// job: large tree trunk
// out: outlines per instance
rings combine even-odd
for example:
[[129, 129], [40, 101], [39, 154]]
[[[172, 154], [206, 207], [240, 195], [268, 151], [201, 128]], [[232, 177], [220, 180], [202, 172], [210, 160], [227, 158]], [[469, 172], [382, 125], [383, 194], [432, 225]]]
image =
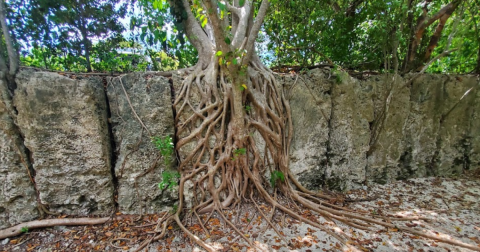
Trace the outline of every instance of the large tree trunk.
[[[11, 37], [10, 32], [6, 19], [5, 3], [4, 0], [0, 0], [0, 18], [1, 28], [3, 32], [3, 37], [5, 41], [8, 57], [9, 58], [8, 65], [9, 71], [5, 73], [11, 76], [14, 76], [18, 70], [19, 64], [18, 59], [18, 55], [13, 45], [12, 36]], [[3, 63], [0, 63], [1, 65], [0, 67], [5, 68], [6, 64], [4, 59], [3, 58]]]
[[[87, 24], [85, 20], [84, 19], [80, 19], [78, 22], [79, 25], [78, 28], [80, 31], [82, 38], [81, 44], [83, 45], [83, 50], [84, 48], [85, 54], [86, 64], [87, 72], [92, 72], [91, 64], [90, 59], [90, 49], [91, 43], [88, 38]], [[79, 11], [83, 12], [84, 11], [83, 9], [79, 10]]]

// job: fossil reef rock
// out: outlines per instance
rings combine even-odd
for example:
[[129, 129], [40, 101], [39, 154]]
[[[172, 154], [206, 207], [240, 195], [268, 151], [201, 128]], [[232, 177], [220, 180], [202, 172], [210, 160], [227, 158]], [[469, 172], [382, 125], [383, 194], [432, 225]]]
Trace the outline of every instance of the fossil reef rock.
[[[176, 165], [175, 156], [167, 163], [152, 143], [150, 138], [174, 136], [174, 113], [172, 109], [172, 96], [180, 86], [181, 76], [176, 74], [169, 78], [159, 76], [155, 73], [134, 73], [115, 78], [83, 77], [68, 78], [55, 73], [25, 71], [18, 73], [12, 105], [8, 102], [5, 84], [1, 81], [0, 126], [0, 180], [4, 183], [0, 190], [0, 229], [38, 217], [37, 201], [46, 206], [52, 211], [75, 215], [99, 214], [106, 215], [118, 208], [120, 212], [135, 214], [158, 212], [174, 205], [177, 191], [157, 188], [163, 172], [174, 170]], [[478, 169], [480, 165], [480, 82], [478, 76], [460, 75], [376, 75], [354, 78], [344, 73], [325, 68], [312, 70], [300, 75], [277, 75], [278, 84], [291, 103], [294, 133], [290, 156], [290, 167], [301, 183], [313, 190], [324, 188], [339, 190], [359, 188], [369, 183], [387, 183], [406, 178], [432, 176], [452, 176], [468, 170]], [[180, 159], [189, 153], [177, 153]], [[191, 102], [198, 102], [193, 92]]]

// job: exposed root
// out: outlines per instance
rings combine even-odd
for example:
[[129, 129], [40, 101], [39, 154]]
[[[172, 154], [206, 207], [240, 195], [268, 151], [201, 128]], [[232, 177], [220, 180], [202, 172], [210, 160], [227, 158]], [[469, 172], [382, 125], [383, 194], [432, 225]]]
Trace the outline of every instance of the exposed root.
[[[208, 234], [205, 224], [214, 212], [221, 216], [225, 223], [252, 247], [255, 246], [235, 224], [225, 217], [223, 211], [238, 206], [249, 198], [254, 204], [259, 213], [275, 231], [279, 236], [283, 237], [271, 220], [277, 210], [293, 218], [326, 232], [353, 251], [358, 251], [361, 246], [354, 247], [352, 241], [336, 226], [331, 228], [301, 215], [300, 209], [306, 209], [319, 214], [332, 223], [341, 222], [357, 229], [370, 230], [374, 225], [386, 228], [395, 228], [419, 236], [479, 251], [480, 248], [458, 241], [438, 236], [434, 237], [422, 231], [392, 224], [392, 221], [413, 220], [409, 217], [393, 216], [373, 216], [366, 212], [356, 211], [334, 204], [338, 199], [334, 197], [309, 191], [298, 182], [288, 168], [289, 158], [289, 151], [293, 130], [290, 107], [283, 93], [279, 91], [273, 74], [258, 61], [253, 60], [243, 74], [234, 73], [236, 69], [221, 67], [213, 59], [207, 68], [198, 67], [190, 69], [178, 91], [174, 105], [176, 112], [177, 142], [176, 147], [180, 157], [179, 170], [181, 174], [179, 189], [180, 199], [177, 213], [162, 222], [159, 234], [152, 239], [157, 240], [165, 236], [166, 227], [174, 221], [190, 239], [208, 251], [214, 251], [212, 247], [190, 232], [181, 221], [182, 211], [187, 207], [192, 209], [191, 216], [195, 215], [203, 230]], [[263, 200], [272, 207], [271, 217], [267, 216], [253, 199], [253, 195]], [[280, 204], [277, 199], [276, 192], [281, 194], [287, 204]], [[199, 214], [211, 213], [204, 224]], [[241, 211], [237, 211], [236, 224]], [[184, 195], [193, 195], [185, 200]], [[269, 192], [275, 192], [274, 196]]]
[[[22, 234], [22, 229], [26, 229], [30, 231], [30, 230], [34, 229], [58, 226], [68, 226], [91, 225], [96, 225], [105, 223], [113, 218], [107, 217], [101, 218], [73, 218], [53, 219], [49, 219], [39, 220], [21, 223], [17, 225], [0, 231], [0, 239], [4, 239], [10, 237], [16, 236]], [[115, 218], [121, 219], [121, 217], [117, 217]]]

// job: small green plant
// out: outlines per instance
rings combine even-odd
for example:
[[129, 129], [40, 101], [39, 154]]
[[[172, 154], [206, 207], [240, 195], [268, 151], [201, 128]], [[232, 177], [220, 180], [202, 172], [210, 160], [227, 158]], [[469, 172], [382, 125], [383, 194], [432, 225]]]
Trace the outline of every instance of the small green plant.
[[235, 156], [242, 155], [246, 154], [246, 148], [240, 148], [233, 151], [233, 152]]
[[152, 137], [152, 142], [155, 146], [160, 152], [164, 159], [164, 161], [167, 166], [171, 164], [172, 155], [174, 151], [174, 146], [172, 138], [173, 137], [167, 136], [163, 138], [157, 137]]
[[26, 226], [25, 226], [21, 228], [21, 232], [23, 233], [27, 233], [29, 230], [30, 229]]
[[252, 111], [251, 110], [251, 106], [247, 105], [245, 107], [246, 112]]
[[233, 151], [234, 157], [231, 159], [233, 160], [240, 155], [245, 155], [246, 153], [246, 148], [241, 148], [237, 149]]
[[163, 172], [162, 173], [162, 180], [158, 185], [158, 187], [162, 190], [163, 190], [168, 187], [168, 189], [172, 190], [174, 186], [178, 185], [177, 184], [177, 181], [180, 177], [180, 173], [175, 171], [176, 172], [169, 171], [165, 171]]
[[284, 182], [285, 178], [283, 172], [279, 171], [275, 170], [277, 171], [273, 171], [271, 174], [270, 182], [272, 187], [275, 187], [277, 181], [280, 180], [282, 182]]

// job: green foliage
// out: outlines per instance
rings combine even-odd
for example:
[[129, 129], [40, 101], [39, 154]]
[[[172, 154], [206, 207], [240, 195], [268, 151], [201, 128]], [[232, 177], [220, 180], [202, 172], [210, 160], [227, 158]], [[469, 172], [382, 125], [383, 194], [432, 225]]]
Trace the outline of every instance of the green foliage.
[[233, 153], [234, 157], [230, 158], [233, 160], [235, 160], [235, 158], [241, 155], [245, 155], [246, 153], [246, 148], [240, 148], [233, 151]]
[[245, 155], [246, 153], [246, 148], [240, 148], [233, 151], [234, 156]]
[[285, 178], [283, 172], [276, 170], [271, 173], [270, 183], [273, 188], [276, 186], [276, 183], [279, 179], [282, 182], [284, 182]]
[[[93, 44], [91, 39], [111, 40], [122, 39], [120, 33], [125, 29], [118, 20], [124, 17], [126, 13], [126, 3], [121, 3], [117, 0], [103, 0], [99, 1], [87, 0], [81, 2], [69, 0], [64, 1], [44, 0], [35, 0], [23, 2], [16, 0], [10, 2], [10, 10], [9, 15], [10, 19], [15, 20], [15, 31], [17, 35], [17, 39], [29, 48], [36, 48], [42, 50], [45, 58], [43, 60], [47, 68], [53, 68], [56, 66], [49, 66], [47, 60], [51, 60], [50, 56], [64, 57], [58, 61], [64, 61], [69, 60], [70, 55], [84, 59], [81, 62], [88, 71], [92, 71], [91, 64], [92, 63], [91, 56]], [[62, 62], [64, 68], [66, 68], [68, 62]], [[108, 49], [115, 50], [116, 46]]]
[[172, 156], [174, 152], [174, 146], [172, 137], [168, 136], [167, 136], [163, 138], [157, 137], [152, 137], [152, 142], [159, 151], [163, 158], [166, 165], [170, 165], [172, 160]]
[[[165, 0], [140, 0], [136, 3], [136, 7], [142, 11], [141, 13], [132, 15], [130, 21], [130, 31], [135, 42], [144, 44], [146, 51], [162, 52], [175, 61], [175, 68], [184, 68], [194, 65], [197, 61], [197, 52], [186, 39], [184, 32], [183, 21], [187, 16], [181, 1], [173, 1], [174, 6], [170, 6]], [[169, 63], [162, 60], [162, 67]], [[168, 70], [164, 68], [154, 70]], [[170, 64], [169, 67], [174, 66]]]
[[162, 172], [162, 180], [158, 185], [158, 187], [162, 190], [164, 190], [166, 188], [173, 190], [173, 187], [177, 185], [178, 184], [178, 180], [180, 177], [180, 173], [175, 171], [176, 172], [170, 171], [166, 171]]
[[30, 229], [26, 226], [22, 227], [20, 231], [23, 233], [27, 233], [29, 230]]
[[[183, 1], [145, 0], [130, 2], [115, 0], [56, 1], [52, 0], [34, 0], [28, 1], [12, 0], [7, 2], [7, 18], [14, 34], [17, 46], [23, 46], [21, 57], [23, 65], [66, 71], [79, 71], [123, 72], [152, 70], [161, 71], [192, 66], [198, 61], [197, 53], [185, 36], [184, 22], [189, 8], [203, 27], [208, 23], [207, 10], [203, 9], [200, 1], [191, 1], [191, 6], [183, 6]], [[405, 62], [415, 27], [422, 16], [424, 5], [428, 5], [428, 18], [454, 0], [429, 1], [425, 2], [396, 0], [390, 1], [322, 1], [310, 0], [284, 1], [272, 0], [268, 15], [257, 40], [257, 52], [265, 63], [279, 66], [292, 65], [303, 67], [326, 63], [341, 66], [345, 69], [372, 70], [391, 73], [394, 69], [394, 51], [400, 68]], [[466, 73], [480, 70], [480, 14], [480, 2], [476, 0], [464, 0], [448, 20], [430, 59], [447, 50], [458, 50], [432, 63], [426, 72], [449, 72]], [[216, 51], [220, 65], [241, 65], [244, 52]], [[427, 27], [416, 52], [417, 61], [422, 61], [431, 37], [438, 25], [438, 21]], [[218, 8], [220, 20], [229, 17], [229, 12], [225, 1], [219, 1]], [[231, 27], [225, 27], [225, 44], [232, 44]], [[129, 16], [128, 33], [121, 34], [126, 28], [119, 22], [124, 16]], [[254, 7], [258, 11], [259, 3], [255, 0]], [[246, 1], [240, 0], [238, 4], [243, 5]], [[239, 73], [245, 75], [246, 70]]]
[[[152, 142], [159, 151], [163, 158], [166, 165], [169, 166], [171, 163], [172, 156], [174, 152], [174, 146], [172, 138], [169, 136], [163, 138], [157, 137], [152, 137]], [[157, 186], [162, 190], [168, 187], [168, 189], [173, 189], [174, 186], [177, 185], [177, 182], [181, 175], [176, 171], [163, 171], [162, 174], [162, 181]]]
[[[422, 2], [397, 0], [389, 1], [328, 1], [300, 0], [298, 1], [273, 1], [264, 25], [268, 43], [265, 48], [270, 52], [263, 54], [266, 62], [270, 62], [268, 55], [274, 55], [274, 65], [281, 66], [285, 65], [308, 66], [326, 63], [338, 64], [347, 69], [366, 70], [375, 70], [384, 72], [393, 71], [395, 63], [394, 51], [397, 55], [400, 70], [405, 63], [415, 28], [423, 13], [424, 5], [428, 5], [427, 17], [431, 17], [446, 5], [452, 2], [447, 0]], [[462, 1], [460, 5], [446, 23], [438, 44], [430, 58], [432, 59], [446, 50], [455, 48], [459, 50], [436, 61], [429, 68], [429, 72], [456, 72], [463, 73], [472, 71], [477, 64], [480, 50], [479, 16], [480, 2], [473, 0]], [[427, 27], [416, 53], [416, 61], [423, 62], [426, 49], [438, 24], [438, 21]], [[461, 25], [455, 26], [456, 19]]]

